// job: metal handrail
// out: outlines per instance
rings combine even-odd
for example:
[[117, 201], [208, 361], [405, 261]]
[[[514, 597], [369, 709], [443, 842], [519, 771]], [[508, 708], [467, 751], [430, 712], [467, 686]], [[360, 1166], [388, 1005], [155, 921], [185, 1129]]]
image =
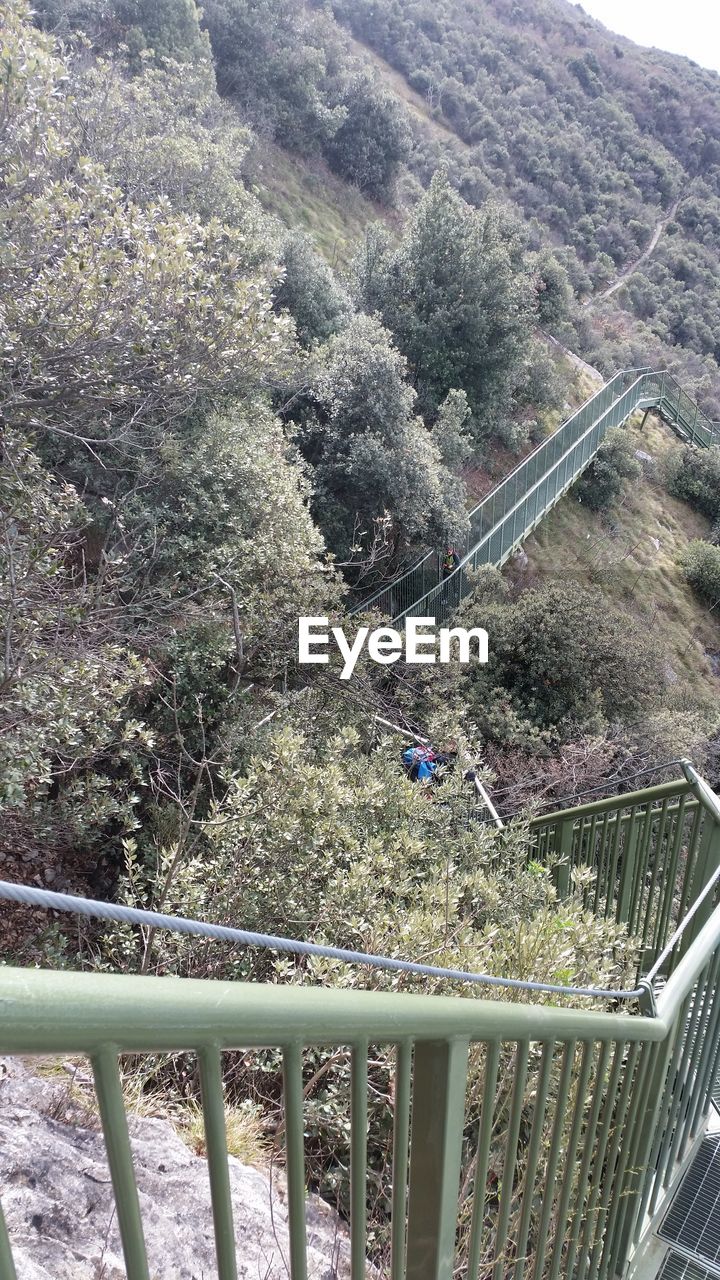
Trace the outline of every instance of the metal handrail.
[[[469, 589], [466, 570], [481, 563], [499, 567], [548, 512], [593, 459], [609, 426], [621, 425], [637, 408], [655, 408], [682, 437], [705, 448], [720, 442], [720, 431], [688, 396], [670, 373], [644, 368], [621, 371], [583, 403], [560, 427], [523, 459], [467, 513], [471, 527], [480, 525], [478, 537], [468, 546], [455, 569], [443, 577], [439, 553], [430, 550], [401, 575], [353, 607], [353, 613], [378, 608], [401, 622], [408, 614], [430, 616], [432, 606], [444, 616], [456, 606]], [[509, 492], [515, 482], [512, 504], [495, 514], [501, 496]], [[436, 581], [426, 590], [427, 571], [434, 565]], [[481, 529], [484, 512], [493, 513], [489, 528]], [[539, 495], [531, 514], [529, 500], [533, 494]], [[528, 482], [520, 487], [517, 480], [526, 477]], [[547, 465], [537, 466], [546, 457]]]
[[[608, 882], [596, 909], [625, 908], [654, 894], [662, 874], [679, 885], [680, 912], [688, 920], [664, 990], [656, 996], [643, 978], [648, 1014], [454, 997], [153, 977], [0, 968], [0, 1054], [89, 1054], [105, 1138], [128, 1280], [149, 1280], [155, 1259], [148, 1258], [119, 1068], [119, 1054], [195, 1053], [201, 1084], [219, 1280], [237, 1280], [242, 1237], [236, 1228], [225, 1135], [222, 1052], [279, 1050], [283, 1061], [284, 1134], [291, 1280], [307, 1280], [305, 1082], [341, 1048], [349, 1050], [350, 1280], [366, 1280], [368, 1197], [390, 1204], [391, 1280], [453, 1280], [459, 1217], [463, 1222], [461, 1269], [475, 1280], [611, 1280], [622, 1271], [705, 1119], [720, 1063], [720, 909], [706, 890], [720, 869], [720, 801], [688, 764], [683, 780], [615, 798], [557, 813], [534, 829], [548, 856], [597, 858], [597, 878]], [[394, 1051], [393, 1103], [381, 1104], [368, 1076], [378, 1052]], [[368, 1140], [386, 1133], [393, 1128], [393, 1170], [368, 1177]], [[0, 1277], [16, 1280], [9, 1227], [0, 1212]], [[474, 1150], [473, 1164], [462, 1163], [466, 1143]], [[672, 904], [667, 894], [659, 898], [662, 913]], [[679, 876], [681, 850], [688, 869]]]

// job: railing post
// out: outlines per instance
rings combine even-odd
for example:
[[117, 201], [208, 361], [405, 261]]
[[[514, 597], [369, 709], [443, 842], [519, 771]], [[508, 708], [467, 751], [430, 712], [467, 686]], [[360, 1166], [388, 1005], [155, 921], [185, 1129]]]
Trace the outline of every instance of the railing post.
[[556, 840], [555, 852], [562, 860], [555, 870], [555, 881], [558, 897], [562, 899], [567, 896], [569, 889], [572, 851], [573, 843], [573, 821], [562, 821], [560, 825], [559, 840]]
[[465, 1093], [468, 1059], [468, 1041], [416, 1042], [413, 1079], [406, 1280], [451, 1280], [453, 1270], [465, 1105]]
[[2, 1208], [0, 1205], [0, 1275], [6, 1280], [17, 1280], [17, 1275], [13, 1259], [9, 1237], [3, 1214]]
[[[644, 815], [633, 808], [628, 819], [628, 826], [625, 837], [622, 863], [621, 883], [616, 913], [616, 922], [627, 924], [631, 914], [636, 884], [636, 867], [639, 841], [641, 829], [644, 825]], [[618, 824], [622, 820], [618, 813]]]
[[[706, 813], [695, 866], [693, 870], [689, 896], [689, 901], [694, 902], [700, 895], [703, 889], [720, 864], [720, 825], [713, 821], [710, 815]], [[716, 895], [711, 892], [700, 907], [680, 944], [679, 958], [685, 953], [711, 915], [716, 902]]]

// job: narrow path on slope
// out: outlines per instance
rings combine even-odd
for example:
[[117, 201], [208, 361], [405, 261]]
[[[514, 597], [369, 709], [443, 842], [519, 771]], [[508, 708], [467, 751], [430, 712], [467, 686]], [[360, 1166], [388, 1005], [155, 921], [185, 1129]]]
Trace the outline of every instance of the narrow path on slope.
[[666, 227], [676, 214], [680, 201], [680, 197], [676, 198], [667, 214], [659, 220], [648, 244], [639, 257], [626, 266], [614, 282], [601, 292], [586, 300], [584, 306], [591, 306], [610, 297], [625, 284], [627, 280], [653, 253]]

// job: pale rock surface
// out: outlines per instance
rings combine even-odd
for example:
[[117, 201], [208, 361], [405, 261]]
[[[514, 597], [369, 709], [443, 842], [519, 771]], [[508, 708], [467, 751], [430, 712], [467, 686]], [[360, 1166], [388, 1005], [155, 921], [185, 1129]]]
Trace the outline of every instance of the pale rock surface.
[[[37, 1076], [15, 1059], [0, 1059], [0, 1196], [14, 1252], [18, 1280], [125, 1280], [125, 1272], [102, 1134], [81, 1107], [79, 1124], [68, 1101], [68, 1083]], [[217, 1276], [206, 1160], [191, 1153], [167, 1120], [130, 1119], [130, 1132], [149, 1262], [151, 1280], [209, 1280]], [[289, 1256], [285, 1183], [278, 1175], [270, 1177], [229, 1157], [239, 1276], [244, 1280], [288, 1280]], [[311, 1280], [342, 1280], [349, 1275], [349, 1238], [346, 1228], [331, 1208], [316, 1196], [307, 1197], [308, 1269]]]

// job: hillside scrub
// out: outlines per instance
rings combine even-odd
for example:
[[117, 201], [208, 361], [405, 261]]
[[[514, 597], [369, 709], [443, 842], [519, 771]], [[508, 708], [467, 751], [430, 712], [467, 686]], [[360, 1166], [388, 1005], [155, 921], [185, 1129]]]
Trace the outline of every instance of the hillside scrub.
[[607, 723], [619, 720], [630, 727], [661, 702], [664, 683], [662, 664], [642, 626], [608, 602], [599, 591], [586, 590], [570, 579], [523, 592], [518, 598], [488, 604], [469, 595], [458, 615], [465, 625], [477, 625], [480, 619], [492, 637], [491, 663], [470, 668], [459, 681], [471, 718], [484, 736], [492, 740], [536, 749], [573, 740], [578, 735], [599, 732]]
[[593, 461], [575, 485], [573, 491], [578, 501], [585, 503], [593, 511], [607, 510], [622, 497], [630, 482], [639, 480], [643, 470], [636, 458], [633, 444], [626, 431], [621, 428], [612, 428], [607, 433]]
[[701, 540], [691, 542], [682, 561], [682, 568], [687, 580], [702, 600], [713, 608], [720, 606], [720, 547]]
[[[142, 136], [167, 157], [176, 119], [144, 116], [143, 105], [163, 74], [163, 91], [176, 103], [195, 91], [172, 67], [124, 95], [103, 63], [96, 73], [125, 105], [110, 174], [101, 159], [108, 140], [98, 127], [84, 136], [99, 139], [97, 159], [82, 152], [83, 120], [95, 119], [96, 81], [30, 24], [24, 4], [12, 3], [0, 36], [7, 83], [0, 110], [4, 147], [0, 185], [7, 238], [0, 321], [3, 410], [0, 592], [3, 618], [3, 798], [32, 844], [52, 833], [111, 862], [125, 833], [153, 820], [156, 798], [168, 801], [187, 776], [201, 776], [204, 795], [212, 772], [186, 755], [189, 742], [219, 764], [233, 718], [249, 714], [237, 692], [247, 666], [273, 656], [276, 632], [298, 613], [339, 599], [320, 535], [308, 515], [308, 481], [270, 402], [270, 386], [284, 380], [297, 357], [292, 320], [272, 309], [273, 288], [280, 274], [269, 251], [266, 219], [251, 194], [232, 201], [234, 225], [176, 210], [169, 198], [147, 189], [147, 169], [133, 160], [131, 113], [143, 116]], [[211, 147], [199, 123], [197, 145]], [[84, 104], [74, 113], [76, 88]]]
[[311, 464], [314, 484], [313, 513], [329, 545], [343, 561], [366, 552], [374, 531], [388, 515], [387, 549], [395, 561], [412, 546], [434, 545], [446, 537], [461, 538], [467, 529], [464, 484], [443, 462], [440, 449], [416, 413], [416, 395], [406, 379], [407, 362], [393, 344], [391, 334], [375, 318], [357, 314], [318, 354], [311, 383], [303, 398], [306, 408], [298, 439], [301, 450]]
[[666, 482], [670, 493], [686, 501], [713, 522], [720, 517], [720, 447], [715, 446], [709, 449], [699, 449], [687, 447], [670, 458], [666, 471]]
[[451, 389], [462, 388], [472, 411], [472, 433], [479, 439], [496, 432], [503, 438], [511, 429], [510, 421], [531, 403], [535, 411], [543, 407], [540, 376], [535, 376], [532, 392], [528, 393], [528, 370], [536, 354], [533, 335], [538, 303], [537, 280], [525, 260], [518, 226], [493, 205], [477, 212], [452, 190], [445, 175], [438, 174], [412, 214], [399, 246], [374, 228], [355, 264], [356, 296], [361, 307], [379, 313], [407, 360], [411, 378], [417, 390], [421, 412], [432, 419]]

